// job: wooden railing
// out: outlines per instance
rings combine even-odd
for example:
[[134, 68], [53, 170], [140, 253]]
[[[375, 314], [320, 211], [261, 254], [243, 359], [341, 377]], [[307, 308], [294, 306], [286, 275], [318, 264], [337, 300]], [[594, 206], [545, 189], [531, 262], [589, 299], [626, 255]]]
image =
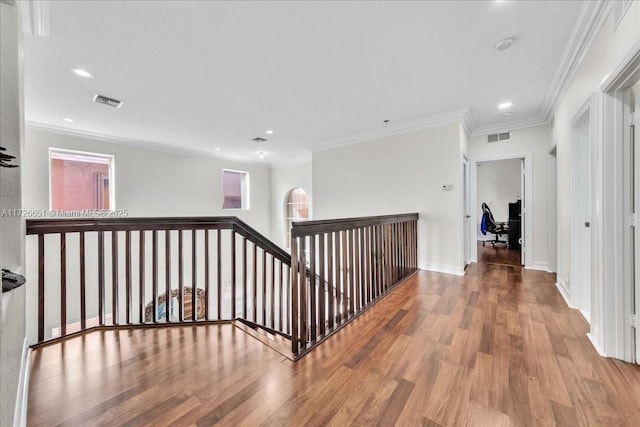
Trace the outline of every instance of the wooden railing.
[[[27, 234], [37, 236], [37, 241], [28, 241], [29, 256], [37, 259], [38, 306], [37, 341], [41, 342], [98, 326], [162, 324], [241, 320], [287, 337], [290, 332], [290, 255], [236, 217], [156, 218], [27, 220]], [[164, 317], [159, 310], [164, 302]]]
[[300, 357], [368, 308], [399, 283], [417, 270], [417, 226], [418, 214], [410, 214], [318, 221], [297, 222], [293, 224], [291, 247], [292, 285], [291, 297], [292, 309], [292, 352], [296, 357]]

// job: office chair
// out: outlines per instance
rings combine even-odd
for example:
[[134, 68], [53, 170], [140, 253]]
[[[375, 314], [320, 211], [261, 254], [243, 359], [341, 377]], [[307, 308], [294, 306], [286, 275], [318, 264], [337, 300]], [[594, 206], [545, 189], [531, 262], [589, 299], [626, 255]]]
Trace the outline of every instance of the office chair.
[[501, 235], [508, 235], [509, 229], [505, 222], [498, 222], [497, 224], [494, 218], [490, 209], [486, 203], [482, 203], [482, 211], [483, 211], [481, 223], [481, 231], [485, 236], [488, 232], [494, 234], [495, 238], [492, 240], [483, 241], [483, 247], [485, 244], [485, 242], [490, 242], [492, 247], [494, 247], [496, 243], [504, 243], [508, 248], [509, 246], [508, 241], [500, 240]]

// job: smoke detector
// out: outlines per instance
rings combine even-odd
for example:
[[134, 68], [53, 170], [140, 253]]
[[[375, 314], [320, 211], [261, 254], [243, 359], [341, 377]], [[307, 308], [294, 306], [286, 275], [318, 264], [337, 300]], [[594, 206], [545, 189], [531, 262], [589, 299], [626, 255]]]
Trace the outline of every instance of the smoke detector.
[[498, 41], [495, 45], [495, 49], [499, 51], [502, 51], [507, 49], [511, 47], [515, 41], [515, 37], [509, 37]]
[[120, 108], [124, 102], [119, 100], [107, 97], [102, 95], [97, 94], [93, 96], [93, 101], [102, 104], [110, 106], [116, 108]]

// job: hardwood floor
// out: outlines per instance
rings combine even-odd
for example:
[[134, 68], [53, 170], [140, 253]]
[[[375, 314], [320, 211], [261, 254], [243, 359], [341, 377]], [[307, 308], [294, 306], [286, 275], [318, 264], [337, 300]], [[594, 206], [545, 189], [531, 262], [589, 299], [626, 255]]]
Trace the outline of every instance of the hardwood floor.
[[487, 242], [484, 247], [481, 241], [477, 241], [477, 258], [479, 263], [487, 263], [516, 266], [521, 266], [521, 254], [520, 250], [515, 250], [507, 248], [502, 244], [497, 244], [493, 247]]
[[188, 425], [207, 426], [215, 424], [234, 426], [280, 425], [400, 425], [547, 426], [640, 425], [640, 367], [598, 356], [585, 335], [588, 326], [577, 311], [568, 309], [555, 288], [552, 274], [506, 266], [472, 263], [463, 277], [422, 271], [300, 361], [294, 363], [232, 325], [128, 330], [97, 332], [36, 350], [32, 353], [28, 421], [29, 425]]

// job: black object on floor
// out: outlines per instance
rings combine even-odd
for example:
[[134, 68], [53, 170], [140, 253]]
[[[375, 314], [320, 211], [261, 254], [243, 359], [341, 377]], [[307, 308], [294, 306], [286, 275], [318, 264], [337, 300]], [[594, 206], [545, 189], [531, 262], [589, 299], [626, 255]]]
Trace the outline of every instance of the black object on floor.
[[25, 283], [25, 277], [21, 275], [12, 272], [6, 269], [2, 269], [2, 292], [4, 293], [12, 290], [19, 287]]

